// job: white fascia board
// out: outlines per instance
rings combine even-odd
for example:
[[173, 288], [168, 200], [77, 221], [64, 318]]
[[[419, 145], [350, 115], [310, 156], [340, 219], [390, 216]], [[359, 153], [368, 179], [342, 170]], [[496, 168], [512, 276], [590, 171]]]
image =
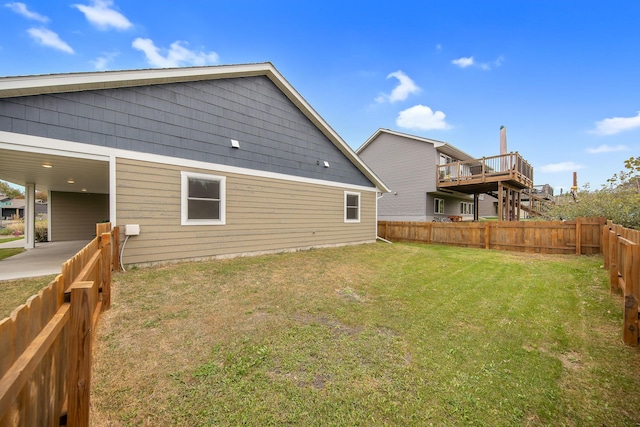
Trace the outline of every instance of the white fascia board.
[[173, 68], [136, 70], [92, 72], [40, 75], [0, 78], [0, 98], [4, 98], [52, 93], [73, 92], [87, 90], [140, 86], [168, 83], [265, 75], [274, 67], [268, 63], [258, 63], [256, 64], [216, 66]]
[[19, 151], [48, 154], [94, 160], [109, 161], [114, 168], [116, 158], [122, 158], [164, 164], [176, 165], [182, 167], [198, 168], [223, 173], [230, 173], [304, 183], [314, 184], [369, 192], [380, 191], [379, 187], [369, 187], [338, 182], [265, 171], [200, 161], [112, 148], [48, 138], [18, 134], [0, 131], [0, 149], [9, 149]]
[[32, 153], [43, 154], [92, 160], [104, 161], [108, 161], [110, 157], [110, 153], [108, 148], [48, 138], [8, 132], [4, 131], [0, 131], [0, 149]]

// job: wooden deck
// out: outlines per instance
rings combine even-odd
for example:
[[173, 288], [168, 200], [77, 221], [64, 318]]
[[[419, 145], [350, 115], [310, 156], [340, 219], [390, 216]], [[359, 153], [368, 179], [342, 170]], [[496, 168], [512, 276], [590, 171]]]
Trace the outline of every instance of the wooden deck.
[[437, 188], [453, 190], [463, 193], [472, 194], [496, 192], [501, 185], [517, 191], [533, 188], [533, 167], [516, 152], [507, 154], [464, 161], [459, 161], [437, 166]]

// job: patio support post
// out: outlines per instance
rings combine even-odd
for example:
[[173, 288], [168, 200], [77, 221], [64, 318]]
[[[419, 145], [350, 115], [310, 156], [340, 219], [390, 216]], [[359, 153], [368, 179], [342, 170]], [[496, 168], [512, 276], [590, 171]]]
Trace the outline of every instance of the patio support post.
[[474, 221], [479, 221], [479, 195], [478, 193], [474, 193], [474, 203], [473, 201], [474, 207]]
[[35, 248], [35, 184], [31, 183], [27, 183], [25, 186], [25, 199], [24, 222], [24, 233], [25, 249], [31, 249]]
[[498, 185], [498, 209], [499, 221], [503, 221], [505, 220], [504, 209], [504, 190], [501, 181]]

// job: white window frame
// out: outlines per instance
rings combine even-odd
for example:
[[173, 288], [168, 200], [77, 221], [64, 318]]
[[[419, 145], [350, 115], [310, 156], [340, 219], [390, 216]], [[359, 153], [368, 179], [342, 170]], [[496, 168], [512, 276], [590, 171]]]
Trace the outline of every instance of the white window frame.
[[[438, 198], [434, 198], [434, 214], [444, 214], [444, 199]], [[437, 208], [440, 207], [440, 209]]]
[[[181, 225], [226, 225], [226, 177], [222, 176], [181, 171]], [[220, 208], [219, 219], [189, 219], [188, 213], [189, 189], [189, 178], [211, 181], [215, 181], [219, 183], [219, 210]]]
[[464, 215], [473, 215], [475, 210], [474, 207], [475, 207], [473, 203], [469, 202], [460, 202], [460, 213]]
[[[356, 192], [344, 191], [344, 223], [360, 223], [361, 219], [361, 192]], [[348, 197], [349, 195], [353, 196], [357, 196], [357, 219], [349, 219], [347, 213], [349, 207], [347, 203]]]
[[474, 213], [474, 204], [470, 202], [461, 202], [461, 206], [460, 213], [464, 215], [473, 215]]

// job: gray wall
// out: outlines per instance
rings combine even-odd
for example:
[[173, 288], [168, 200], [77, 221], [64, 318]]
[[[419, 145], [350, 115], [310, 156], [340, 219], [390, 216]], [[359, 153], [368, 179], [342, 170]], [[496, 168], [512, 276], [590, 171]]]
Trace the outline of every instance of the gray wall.
[[384, 194], [378, 203], [378, 216], [380, 220], [390, 220], [423, 221], [427, 220], [427, 214], [433, 214], [433, 205], [427, 213], [427, 191], [435, 191], [435, 177], [436, 151], [432, 144], [382, 132], [377, 139], [373, 141], [359, 153], [360, 157], [392, 191]]
[[[0, 99], [0, 130], [95, 145], [175, 157], [371, 187], [374, 186], [267, 77], [259, 76], [186, 83], [180, 83]], [[240, 141], [240, 150], [231, 148], [230, 138]], [[330, 168], [323, 167], [324, 161], [329, 161]]]

